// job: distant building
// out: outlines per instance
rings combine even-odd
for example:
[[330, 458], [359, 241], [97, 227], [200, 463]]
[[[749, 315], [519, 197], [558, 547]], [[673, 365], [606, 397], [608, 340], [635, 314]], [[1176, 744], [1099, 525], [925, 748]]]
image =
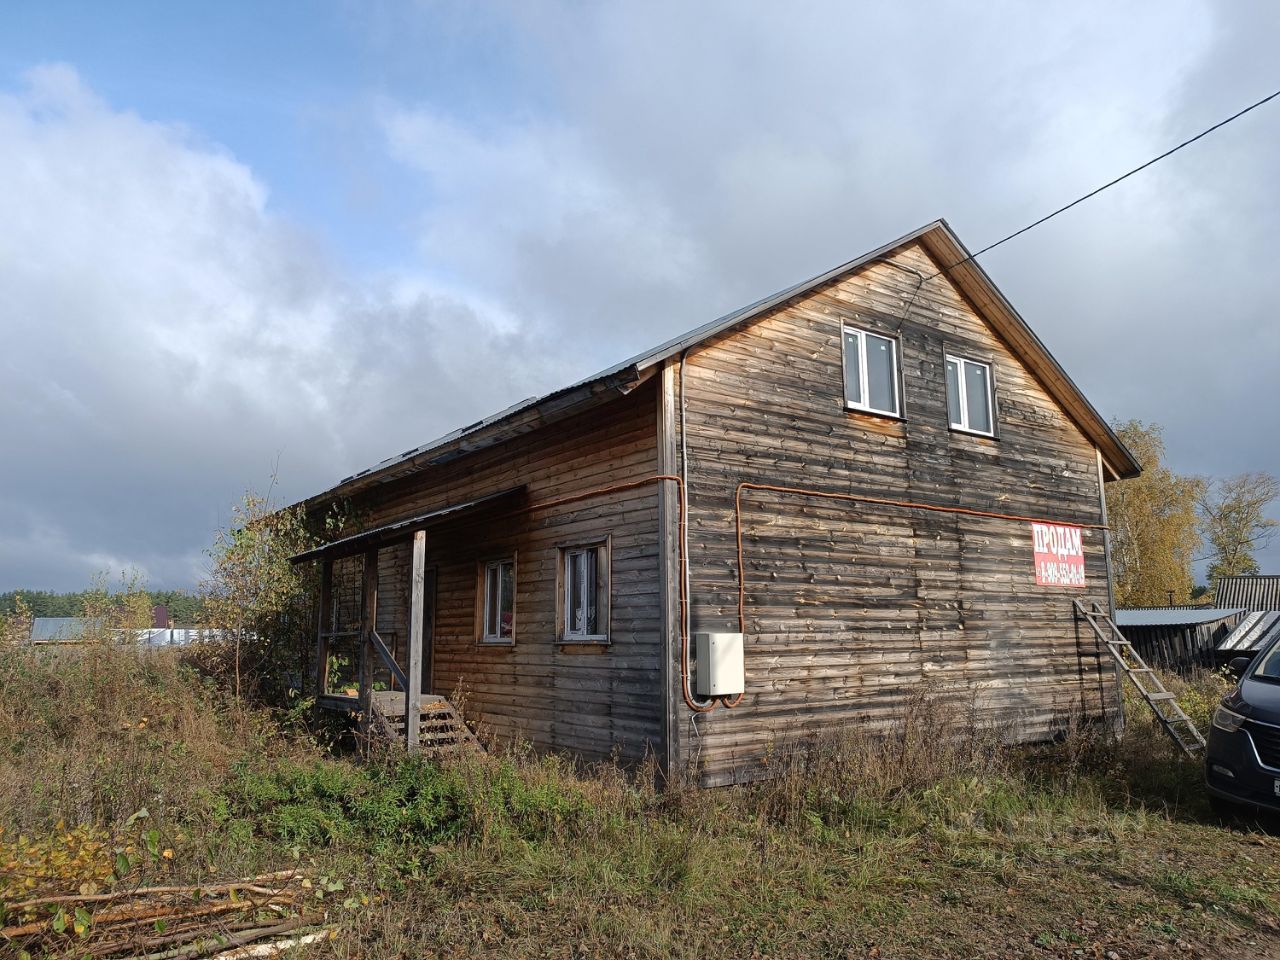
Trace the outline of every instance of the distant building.
[[92, 618], [74, 617], [38, 617], [33, 619], [30, 637], [32, 643], [67, 643], [80, 642], [96, 627], [96, 623]]
[[[217, 639], [221, 636], [221, 632], [202, 627], [181, 628], [170, 626], [167, 609], [162, 605], [153, 608], [153, 627], [134, 630], [111, 630], [113, 637], [122, 642], [130, 640], [144, 646], [180, 646]], [[81, 643], [88, 639], [97, 639], [101, 633], [101, 621], [93, 618], [77, 617], [38, 617], [33, 620], [30, 638], [31, 644], [68, 644]]]
[[1280, 611], [1280, 575], [1239, 575], [1219, 578], [1215, 587], [1215, 601], [1220, 606], [1240, 607], [1250, 611]]

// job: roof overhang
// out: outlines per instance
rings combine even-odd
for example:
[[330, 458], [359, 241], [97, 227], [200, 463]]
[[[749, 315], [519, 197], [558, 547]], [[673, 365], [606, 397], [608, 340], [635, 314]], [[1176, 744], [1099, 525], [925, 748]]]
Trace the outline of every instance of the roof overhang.
[[539, 398], [530, 398], [485, 419], [454, 431], [424, 445], [388, 459], [346, 478], [334, 486], [298, 503], [307, 512], [323, 507], [339, 498], [352, 496], [432, 467], [499, 444], [596, 407], [630, 393], [652, 376], [655, 370], [639, 371], [633, 363], [628, 363]]
[[1141, 473], [1141, 465], [1001, 292], [944, 220], [938, 220], [849, 262], [718, 319], [662, 345], [636, 359], [635, 364], [640, 371], [701, 344], [740, 325], [762, 317], [825, 286], [838, 281], [887, 258], [910, 244], [919, 243], [939, 266], [937, 277], [948, 277], [1007, 346], [1018, 357], [1100, 453], [1106, 469], [1115, 480], [1133, 477]]
[[365, 470], [298, 504], [310, 512], [339, 498], [353, 495], [507, 441], [628, 394], [654, 374], [669, 359], [773, 311], [888, 257], [910, 244], [919, 243], [939, 267], [936, 277], [948, 277], [1012, 352], [1016, 355], [1100, 454], [1108, 479], [1124, 479], [1139, 475], [1141, 465], [989, 277], [944, 220], [937, 220], [862, 256], [710, 322], [580, 382], [538, 398], [530, 398], [496, 414]]
[[289, 558], [289, 562], [295, 565], [310, 561], [340, 559], [409, 539], [416, 531], [479, 513], [515, 505], [526, 489], [523, 485], [473, 500], [443, 507], [367, 530], [300, 553]]

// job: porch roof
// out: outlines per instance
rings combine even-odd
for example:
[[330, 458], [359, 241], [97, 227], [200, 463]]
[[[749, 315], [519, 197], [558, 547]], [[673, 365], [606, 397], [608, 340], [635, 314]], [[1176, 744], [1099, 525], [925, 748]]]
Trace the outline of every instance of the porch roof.
[[295, 564], [322, 559], [338, 559], [409, 538], [414, 531], [455, 519], [461, 516], [513, 502], [526, 491], [524, 485], [515, 487], [469, 501], [453, 504], [364, 531], [311, 549], [290, 557], [290, 563]]

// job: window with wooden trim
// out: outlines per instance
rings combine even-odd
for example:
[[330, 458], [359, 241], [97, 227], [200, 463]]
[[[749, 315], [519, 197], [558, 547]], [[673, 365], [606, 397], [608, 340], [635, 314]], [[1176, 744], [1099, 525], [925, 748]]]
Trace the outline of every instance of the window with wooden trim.
[[483, 565], [481, 573], [482, 602], [480, 640], [486, 643], [508, 644], [514, 642], [514, 617], [516, 580], [514, 559], [492, 560]]
[[609, 642], [610, 570], [608, 542], [561, 548], [562, 614], [562, 643], [605, 643]]
[[946, 382], [949, 422], [951, 428], [994, 437], [994, 407], [991, 364], [949, 354], [946, 357]]
[[842, 344], [846, 408], [856, 410], [900, 417], [901, 408], [897, 350], [898, 340], [845, 325], [843, 329]]

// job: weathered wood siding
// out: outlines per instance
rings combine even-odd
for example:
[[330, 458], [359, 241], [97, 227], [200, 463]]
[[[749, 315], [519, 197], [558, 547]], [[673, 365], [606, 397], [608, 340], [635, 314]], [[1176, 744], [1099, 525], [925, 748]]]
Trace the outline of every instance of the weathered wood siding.
[[[693, 629], [737, 630], [734, 491], [740, 481], [873, 495], [1078, 523], [1102, 523], [1095, 449], [945, 278], [937, 277], [916, 292], [917, 279], [940, 269], [917, 245], [896, 253], [894, 262], [916, 274], [878, 263], [689, 354], [686, 370]], [[1116, 709], [1113, 665], [1099, 658], [1090, 632], [1073, 621], [1072, 598], [1108, 603], [1103, 533], [1085, 531], [1087, 589], [1037, 587], [1028, 524], [888, 507], [874, 507], [751, 491], [744, 500], [747, 695], [739, 707], [696, 718], [680, 707], [676, 751], [709, 784], [749, 776], [767, 750], [792, 736], [853, 723], [892, 722], [921, 681], [979, 708], [981, 717], [1006, 723], [1017, 737], [1043, 736], [1073, 710], [1092, 716]], [[841, 348], [844, 323], [899, 338], [904, 417], [899, 420], [845, 411]], [[944, 357], [944, 349], [992, 363], [997, 402], [998, 440], [948, 429]]]
[[[633, 761], [662, 744], [661, 623], [658, 547], [658, 488], [657, 484], [545, 510], [457, 521], [428, 531], [426, 565], [436, 577], [430, 691], [448, 697], [458, 696], [467, 719], [501, 740], [524, 739], [538, 749], [571, 751], [589, 759], [616, 754]], [[352, 502], [369, 528], [525, 484], [531, 505], [652, 476], [657, 472], [657, 380], [651, 380], [633, 393], [592, 412], [389, 483]], [[612, 591], [610, 645], [561, 645], [557, 632], [559, 548], [607, 539], [610, 543]], [[511, 645], [477, 643], [481, 563], [508, 557], [516, 559], [515, 638]], [[408, 635], [409, 543], [384, 548], [379, 555], [378, 631], [403, 652]]]
[[1231, 655], [1219, 655], [1216, 648], [1244, 618], [1243, 613], [1232, 613], [1219, 619], [1204, 623], [1187, 624], [1133, 625], [1121, 627], [1123, 634], [1146, 663], [1169, 670], [1184, 671], [1197, 667], [1215, 668], [1222, 659], [1230, 659]]

